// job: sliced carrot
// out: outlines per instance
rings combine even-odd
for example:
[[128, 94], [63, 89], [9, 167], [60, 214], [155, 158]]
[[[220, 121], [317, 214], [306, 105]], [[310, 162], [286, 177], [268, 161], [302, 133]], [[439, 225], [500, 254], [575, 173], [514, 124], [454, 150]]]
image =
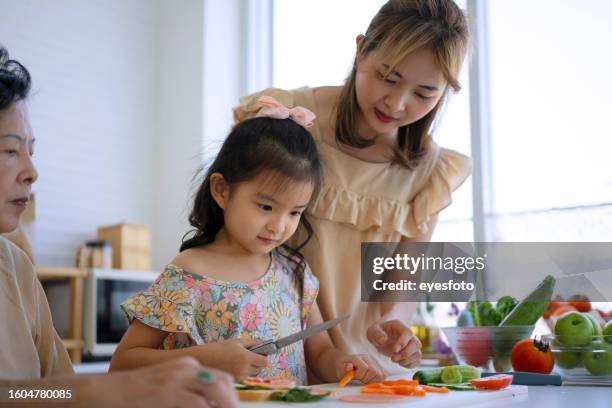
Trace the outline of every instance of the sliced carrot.
[[440, 393], [448, 393], [449, 391], [449, 389], [445, 387], [436, 387], [425, 385], [420, 385], [421, 388], [427, 392]]
[[417, 386], [413, 393], [411, 395], [415, 396], [422, 397], [426, 396], [426, 391], [421, 386]]
[[399, 379], [397, 380], [386, 380], [381, 384], [388, 385], [415, 385], [415, 386], [419, 384], [417, 380]]
[[346, 386], [353, 378], [356, 372], [356, 370], [351, 370], [345, 374], [339, 382], [339, 386], [342, 387]]
[[395, 394], [402, 395], [413, 395], [413, 393], [417, 390], [417, 386], [405, 385], [396, 385], [398, 386], [393, 386], [392, 390], [393, 390]]
[[396, 392], [392, 389], [378, 388], [370, 388], [365, 387], [361, 388], [361, 393], [368, 394], [385, 394], [394, 395], [395, 393]]

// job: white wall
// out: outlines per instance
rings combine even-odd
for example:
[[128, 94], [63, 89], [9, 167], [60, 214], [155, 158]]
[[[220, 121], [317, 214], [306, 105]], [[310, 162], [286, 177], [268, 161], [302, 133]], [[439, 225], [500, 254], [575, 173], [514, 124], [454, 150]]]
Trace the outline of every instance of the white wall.
[[159, 37], [159, 85], [158, 141], [156, 149], [155, 176], [155, 215], [153, 235], [153, 264], [155, 268], [160, 268], [177, 254], [182, 236], [189, 230], [187, 219], [189, 214], [193, 192], [198, 186], [199, 179], [192, 180], [196, 171], [202, 164], [210, 161], [216, 153], [220, 144], [228, 133], [232, 120], [231, 109], [244, 92], [244, 70], [243, 65], [244, 37], [242, 24], [246, 0], [207, 1], [192, 0], [180, 2], [181, 7], [176, 7], [177, 2], [166, 1], [161, 3]]
[[72, 265], [76, 249], [83, 241], [95, 238], [97, 226], [123, 221], [149, 224], [152, 230], [153, 269], [159, 269], [175, 255], [182, 235], [186, 232], [190, 181], [201, 161], [203, 145], [210, 156], [229, 129], [231, 118], [230, 108], [243, 92], [242, 43], [244, 0], [218, 2], [213, 0], [129, 0], [82, 1], [76, 0], [0, 0], [0, 42], [32, 72], [35, 92], [28, 103], [37, 143], [35, 161], [41, 175], [34, 189], [37, 195], [34, 246], [36, 262], [42, 265]]
[[41, 265], [72, 265], [77, 245], [88, 239], [95, 238], [96, 227], [123, 220], [150, 224], [153, 219], [152, 203], [154, 183], [151, 177], [154, 147], [151, 141], [156, 133], [154, 118], [156, 113], [155, 64], [157, 54], [156, 35], [158, 15], [156, 3], [147, 0], [102, 2], [72, 0], [48, 1], [14, 1], [2, 0], [0, 8], [0, 40], [14, 57], [25, 64], [33, 76], [33, 95], [29, 104], [37, 144], [35, 158], [40, 177], [34, 188], [37, 195], [34, 240], [35, 260]]

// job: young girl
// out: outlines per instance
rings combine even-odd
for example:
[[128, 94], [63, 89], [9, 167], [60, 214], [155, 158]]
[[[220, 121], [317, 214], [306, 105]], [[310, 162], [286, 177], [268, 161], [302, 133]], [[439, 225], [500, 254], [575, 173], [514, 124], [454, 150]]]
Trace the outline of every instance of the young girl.
[[[237, 122], [258, 115], [262, 106], [258, 101], [260, 95], [271, 95], [288, 106], [301, 105], [315, 112], [318, 120], [310, 130], [317, 143], [325, 168], [325, 183], [308, 210], [316, 238], [306, 244], [302, 252], [323, 287], [318, 302], [324, 319], [351, 313], [348, 323], [331, 329], [330, 334], [335, 346], [347, 352], [371, 354], [388, 373], [396, 373], [418, 364], [421, 356], [419, 342], [409, 329], [408, 322], [416, 304], [360, 302], [361, 242], [418, 242], [429, 241], [435, 227], [438, 213], [451, 203], [451, 194], [470, 174], [470, 163], [468, 158], [456, 152], [438, 147], [431, 138], [432, 127], [449, 92], [460, 90], [458, 77], [468, 43], [468, 28], [464, 14], [452, 0], [389, 0], [372, 20], [364, 35], [356, 37], [357, 52], [350, 74], [343, 85], [313, 88], [305, 87], [290, 91], [270, 89], [243, 98], [234, 113]], [[300, 228], [294, 239], [303, 240], [307, 231]]]
[[327, 333], [323, 332], [286, 347], [267, 357], [250, 352], [247, 348], [263, 340], [278, 339], [322, 322], [317, 304], [318, 282], [298, 251], [305, 242], [293, 249], [284, 244], [300, 224], [309, 232], [312, 228], [302, 215], [322, 183], [322, 168], [314, 140], [304, 127], [312, 124], [313, 113], [298, 108], [289, 110], [269, 99], [263, 101], [270, 107], [266, 115], [288, 119], [265, 117], [252, 119], [235, 126], [209, 169], [197, 194], [189, 220], [194, 229], [190, 237], [184, 240], [179, 254], [148, 289], [128, 299], [121, 306], [132, 322], [110, 362], [112, 370], [144, 365], [182, 355], [194, 356], [207, 365], [228, 371], [238, 379], [248, 375], [279, 376], [304, 384], [308, 381], [306, 367], [322, 381], [336, 382], [348, 371], [356, 369], [355, 378], [364, 382], [382, 381], [382, 370], [367, 355], [349, 355], [334, 348]]

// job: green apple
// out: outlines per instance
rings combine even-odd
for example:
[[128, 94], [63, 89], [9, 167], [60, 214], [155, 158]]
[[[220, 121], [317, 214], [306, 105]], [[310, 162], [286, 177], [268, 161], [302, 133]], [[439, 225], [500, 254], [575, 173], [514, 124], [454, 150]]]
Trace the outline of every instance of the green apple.
[[584, 364], [589, 373], [593, 375], [607, 375], [612, 374], [612, 346], [606, 342], [596, 341], [591, 344], [588, 350], [583, 352], [583, 358]]
[[612, 320], [611, 320], [607, 322], [603, 329], [603, 332], [604, 340], [609, 343], [612, 344]]
[[554, 353], [554, 358], [555, 362], [560, 368], [567, 369], [571, 369], [579, 366], [581, 362], [581, 352], [560, 351]]
[[594, 336], [598, 336], [602, 334], [602, 330], [601, 326], [597, 320], [594, 316], [587, 312], [588, 313], [582, 313], [590, 320], [593, 327], [593, 334]]
[[593, 326], [590, 319], [580, 312], [574, 311], [570, 311], [560, 316], [556, 322], [554, 330], [556, 337], [560, 343], [566, 346], [581, 346], [589, 344], [591, 342], [593, 334]]
[[570, 351], [566, 351], [564, 346], [557, 340], [553, 339], [551, 343], [551, 348], [553, 352], [555, 364], [559, 367], [565, 369], [571, 369], [580, 366], [582, 362], [581, 357], [581, 352]]

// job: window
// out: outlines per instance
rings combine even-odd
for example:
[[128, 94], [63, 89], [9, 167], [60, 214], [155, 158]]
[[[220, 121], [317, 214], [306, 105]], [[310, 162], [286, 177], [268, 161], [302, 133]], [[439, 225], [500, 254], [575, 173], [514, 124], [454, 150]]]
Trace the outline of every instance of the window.
[[602, 0], [587, 0], [579, 2], [567, 0], [517, 0], [510, 2], [488, 2], [489, 25], [491, 116], [493, 207], [490, 240], [498, 241], [612, 241], [612, 166], [609, 158], [612, 144], [609, 120], [612, 89], [612, 56], [608, 51], [612, 35], [609, 23], [612, 19], [612, 3]]

